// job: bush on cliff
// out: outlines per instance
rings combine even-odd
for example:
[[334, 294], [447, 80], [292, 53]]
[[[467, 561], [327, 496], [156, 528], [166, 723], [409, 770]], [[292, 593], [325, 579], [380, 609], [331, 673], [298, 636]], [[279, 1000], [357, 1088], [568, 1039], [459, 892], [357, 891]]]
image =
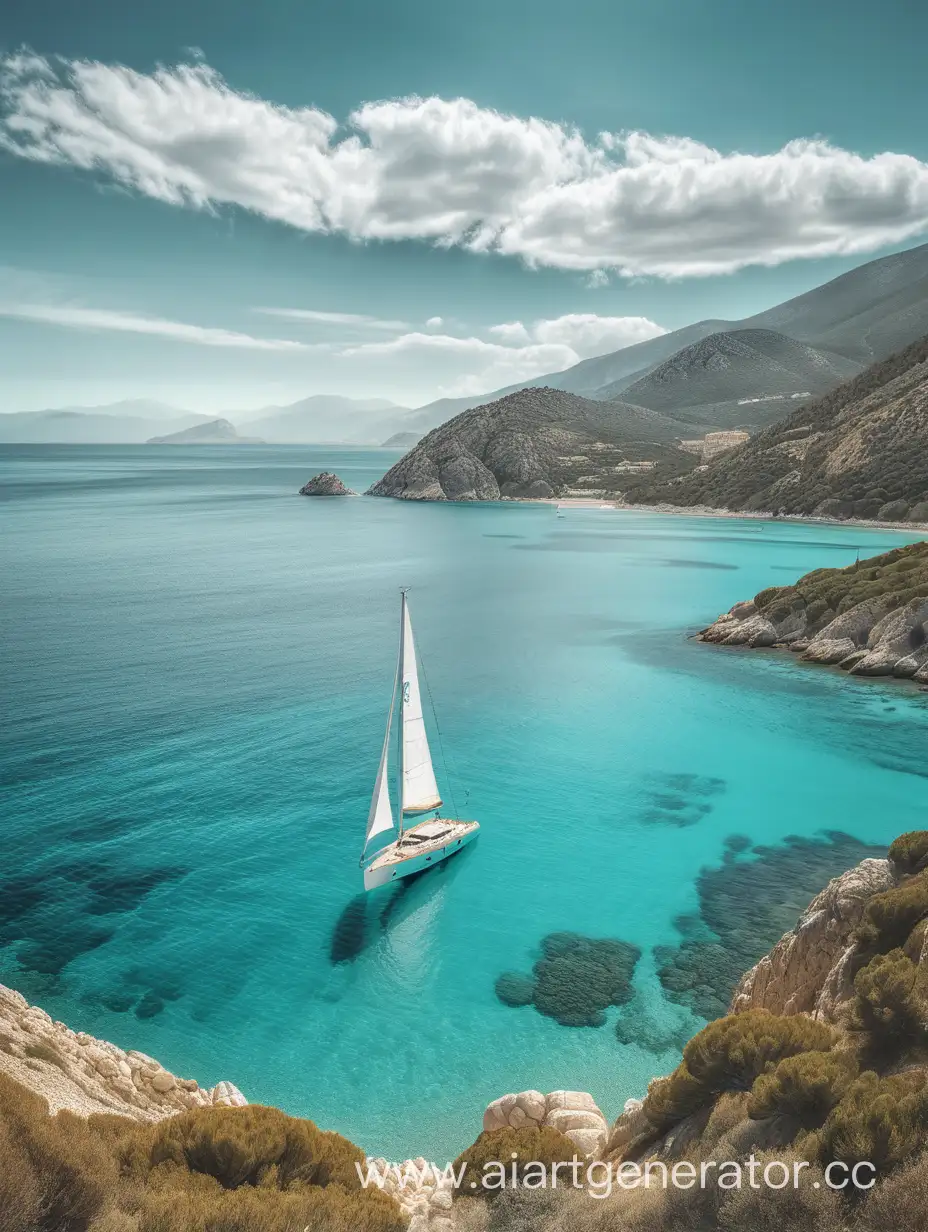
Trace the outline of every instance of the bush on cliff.
[[758, 1076], [770, 1065], [792, 1055], [808, 1050], [825, 1051], [836, 1041], [836, 1033], [832, 1028], [802, 1016], [779, 1016], [764, 1010], [751, 1010], [716, 1020], [693, 1037], [684, 1050], [684, 1060], [692, 1076], [714, 1095], [723, 1091], [749, 1090]]
[[928, 873], [921, 873], [893, 889], [874, 896], [867, 903], [857, 934], [858, 944], [863, 951], [873, 954], [883, 954], [904, 946], [911, 932], [928, 914]]
[[889, 858], [902, 872], [910, 874], [922, 871], [928, 868], [928, 830], [908, 832], [896, 838], [889, 848]]
[[[557, 1130], [547, 1127], [524, 1127], [519, 1129], [507, 1128], [482, 1132], [473, 1144], [458, 1157], [454, 1165], [456, 1176], [461, 1167], [466, 1165], [462, 1187], [455, 1194], [464, 1197], [476, 1194], [492, 1197], [513, 1186], [513, 1174], [516, 1187], [525, 1183], [528, 1189], [539, 1187], [539, 1167], [527, 1168], [530, 1164], [543, 1165], [550, 1184], [551, 1166], [558, 1162], [568, 1163], [578, 1156], [576, 1147], [571, 1140]], [[558, 1184], [567, 1187], [571, 1182], [571, 1169], [562, 1169], [558, 1175]], [[500, 1171], [496, 1164], [505, 1167], [505, 1186], [500, 1184]]]
[[744, 1013], [726, 1016], [711, 1023], [691, 1039], [683, 1050], [683, 1061], [670, 1077], [651, 1084], [644, 1106], [647, 1117], [656, 1127], [665, 1128], [713, 1102], [723, 1092], [750, 1091], [759, 1076], [785, 1058], [807, 1051], [826, 1052], [838, 1038], [834, 1029], [802, 1016], [778, 1016], [763, 1010], [752, 1010]]
[[856, 975], [854, 983], [855, 997], [850, 1007], [849, 1022], [852, 1030], [862, 1035], [864, 1052], [868, 1061], [876, 1066], [896, 1061], [910, 1049], [928, 1041], [928, 999], [925, 994], [928, 975], [899, 948], [884, 955], [878, 955]]
[[779, 1116], [788, 1117], [804, 1130], [819, 1128], [858, 1076], [856, 1060], [848, 1053], [811, 1051], [784, 1058], [771, 1071], [759, 1075], [752, 1088], [747, 1110], [750, 1117], [756, 1120]]

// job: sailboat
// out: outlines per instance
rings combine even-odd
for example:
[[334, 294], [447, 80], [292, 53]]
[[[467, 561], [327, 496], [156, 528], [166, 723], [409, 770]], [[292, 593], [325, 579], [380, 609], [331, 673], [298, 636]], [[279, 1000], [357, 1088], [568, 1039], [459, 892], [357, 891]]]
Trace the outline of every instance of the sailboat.
[[[443, 817], [439, 814], [442, 803], [433, 766], [424, 719], [414, 638], [407, 599], [406, 589], [402, 589], [398, 661], [380, 761], [374, 787], [360, 864], [363, 869], [365, 891], [386, 885], [440, 863], [454, 855], [477, 836], [480, 823]], [[391, 744], [395, 742], [396, 767], [396, 818], [389, 791], [389, 765]], [[395, 834], [393, 841], [369, 854], [374, 839]], [[417, 821], [413, 819], [428, 813], [432, 816]]]

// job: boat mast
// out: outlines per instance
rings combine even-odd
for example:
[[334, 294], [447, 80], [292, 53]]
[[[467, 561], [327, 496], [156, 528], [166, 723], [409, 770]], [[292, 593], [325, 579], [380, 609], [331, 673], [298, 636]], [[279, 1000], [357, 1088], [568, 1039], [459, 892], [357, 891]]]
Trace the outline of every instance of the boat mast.
[[407, 588], [401, 588], [401, 609], [398, 671], [399, 711], [397, 726], [397, 748], [398, 842], [402, 840], [404, 829], [404, 816], [403, 812], [404, 796], [405, 760], [405, 657], [406, 600]]

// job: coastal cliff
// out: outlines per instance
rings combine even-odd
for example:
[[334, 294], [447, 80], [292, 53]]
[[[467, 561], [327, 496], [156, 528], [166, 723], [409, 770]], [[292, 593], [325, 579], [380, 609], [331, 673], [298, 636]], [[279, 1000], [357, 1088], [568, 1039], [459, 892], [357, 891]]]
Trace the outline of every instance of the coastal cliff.
[[904, 678], [928, 685], [928, 541], [920, 542], [860, 562], [843, 569], [820, 569], [803, 576], [792, 586], [769, 588], [748, 601], [740, 602], [697, 635], [701, 641], [731, 647], [788, 649], [807, 661], [838, 666], [854, 675]]

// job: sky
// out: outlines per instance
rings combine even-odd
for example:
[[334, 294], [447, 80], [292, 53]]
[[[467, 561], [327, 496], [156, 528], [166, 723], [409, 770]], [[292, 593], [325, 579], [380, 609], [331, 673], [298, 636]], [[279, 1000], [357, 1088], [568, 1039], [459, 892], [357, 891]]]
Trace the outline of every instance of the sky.
[[121, 0], [5, 0], [0, 28], [0, 412], [150, 399], [200, 412], [251, 410], [324, 392], [418, 406], [435, 398], [486, 392], [711, 316], [737, 320], [806, 290], [864, 261], [928, 239], [928, 83], [924, 70], [928, 7], [920, 0], [780, 0], [775, 6], [752, 0], [472, 0], [465, 6], [426, 0], [313, 0], [166, 0], [134, 7]]

